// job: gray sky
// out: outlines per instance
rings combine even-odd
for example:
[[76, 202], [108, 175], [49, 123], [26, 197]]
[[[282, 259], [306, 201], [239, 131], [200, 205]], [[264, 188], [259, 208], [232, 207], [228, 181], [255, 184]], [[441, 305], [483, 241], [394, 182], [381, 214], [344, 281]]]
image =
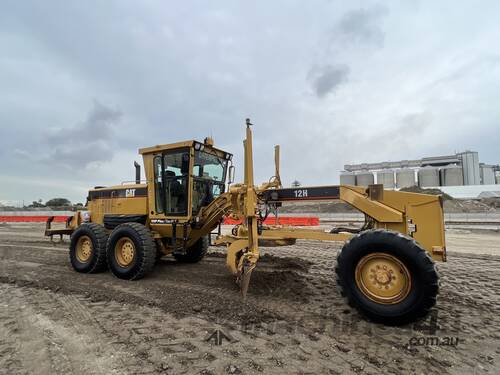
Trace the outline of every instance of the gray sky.
[[500, 1], [463, 2], [429, 1], [385, 2], [306, 1], [209, 2], [202, 1], [166, 2], [9, 1], [3, 1], [0, 21], [0, 200], [31, 200], [65, 196], [75, 202], [84, 201], [88, 187], [134, 179], [133, 160], [140, 160], [137, 148], [212, 135], [217, 145], [235, 154], [238, 181], [242, 178], [242, 142], [245, 117], [250, 117], [254, 125], [256, 181], [266, 181], [273, 174], [273, 144], [282, 145], [282, 177], [286, 185], [296, 179], [307, 185], [336, 183], [343, 164], [416, 158], [468, 149], [478, 150], [482, 162], [498, 163], [500, 135]]

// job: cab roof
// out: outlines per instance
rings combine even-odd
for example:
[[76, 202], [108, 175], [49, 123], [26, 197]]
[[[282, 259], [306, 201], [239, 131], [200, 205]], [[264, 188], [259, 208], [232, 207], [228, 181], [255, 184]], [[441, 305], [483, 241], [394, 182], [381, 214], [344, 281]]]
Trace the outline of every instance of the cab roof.
[[155, 153], [175, 149], [186, 147], [194, 147], [195, 144], [199, 144], [203, 145], [206, 149], [210, 149], [223, 154], [231, 154], [226, 152], [211, 145], [201, 142], [194, 140], [185, 141], [168, 144], [162, 144], [149, 147], [141, 148], [138, 151], [140, 155]]

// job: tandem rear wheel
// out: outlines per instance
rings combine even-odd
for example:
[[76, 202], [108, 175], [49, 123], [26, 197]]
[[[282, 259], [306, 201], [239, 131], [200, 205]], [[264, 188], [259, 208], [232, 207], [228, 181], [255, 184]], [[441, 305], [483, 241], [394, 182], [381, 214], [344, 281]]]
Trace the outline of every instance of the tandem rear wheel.
[[118, 226], [112, 231], [107, 242], [106, 251], [107, 263], [109, 268], [113, 275], [119, 278], [129, 280], [135, 280], [140, 279], [152, 271], [156, 260], [157, 252], [156, 246], [153, 238], [149, 230], [141, 223], [125, 223]]
[[378, 229], [363, 232], [356, 236], [346, 243], [337, 258], [336, 274], [338, 283], [349, 304], [357, 309], [371, 320], [388, 325], [400, 325], [412, 322], [426, 315], [435, 304], [438, 291], [438, 276], [433, 262], [426, 252], [416, 241], [409, 237], [396, 232]]
[[72, 267], [78, 272], [83, 273], [96, 273], [106, 270], [106, 244], [108, 235], [104, 227], [98, 224], [92, 223], [84, 223], [77, 228], [72, 234], [70, 240], [69, 254]]
[[189, 263], [196, 263], [202, 260], [206, 254], [208, 250], [209, 246], [209, 237], [210, 236], [206, 235], [201, 237], [198, 241], [194, 243], [191, 247], [187, 248], [185, 253], [174, 253], [173, 255], [176, 260], [180, 262]]

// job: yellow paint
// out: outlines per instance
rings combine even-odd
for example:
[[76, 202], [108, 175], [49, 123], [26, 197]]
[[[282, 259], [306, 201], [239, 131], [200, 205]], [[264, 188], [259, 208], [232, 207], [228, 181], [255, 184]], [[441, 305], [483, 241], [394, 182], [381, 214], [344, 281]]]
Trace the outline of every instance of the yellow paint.
[[411, 289], [411, 278], [410, 273], [406, 266], [397, 258], [389, 254], [377, 252], [364, 256], [359, 262], [356, 267], [355, 274], [355, 280], [359, 290], [368, 298], [375, 302], [383, 304], [395, 304], [400, 302], [406, 298]]

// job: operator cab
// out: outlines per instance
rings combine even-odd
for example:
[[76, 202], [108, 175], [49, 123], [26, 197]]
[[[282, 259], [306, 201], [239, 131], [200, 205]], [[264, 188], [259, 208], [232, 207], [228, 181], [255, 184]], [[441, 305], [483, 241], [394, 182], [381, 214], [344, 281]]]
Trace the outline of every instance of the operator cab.
[[148, 192], [151, 204], [149, 208], [151, 216], [161, 218], [184, 218], [188, 219], [199, 212], [201, 208], [211, 203], [216, 197], [225, 192], [227, 172], [231, 163], [232, 155], [214, 147], [212, 138], [206, 138], [204, 142], [190, 141], [177, 143], [169, 145], [161, 145], [139, 150], [143, 156], [147, 180], [155, 182], [152, 184], [148, 183]]

